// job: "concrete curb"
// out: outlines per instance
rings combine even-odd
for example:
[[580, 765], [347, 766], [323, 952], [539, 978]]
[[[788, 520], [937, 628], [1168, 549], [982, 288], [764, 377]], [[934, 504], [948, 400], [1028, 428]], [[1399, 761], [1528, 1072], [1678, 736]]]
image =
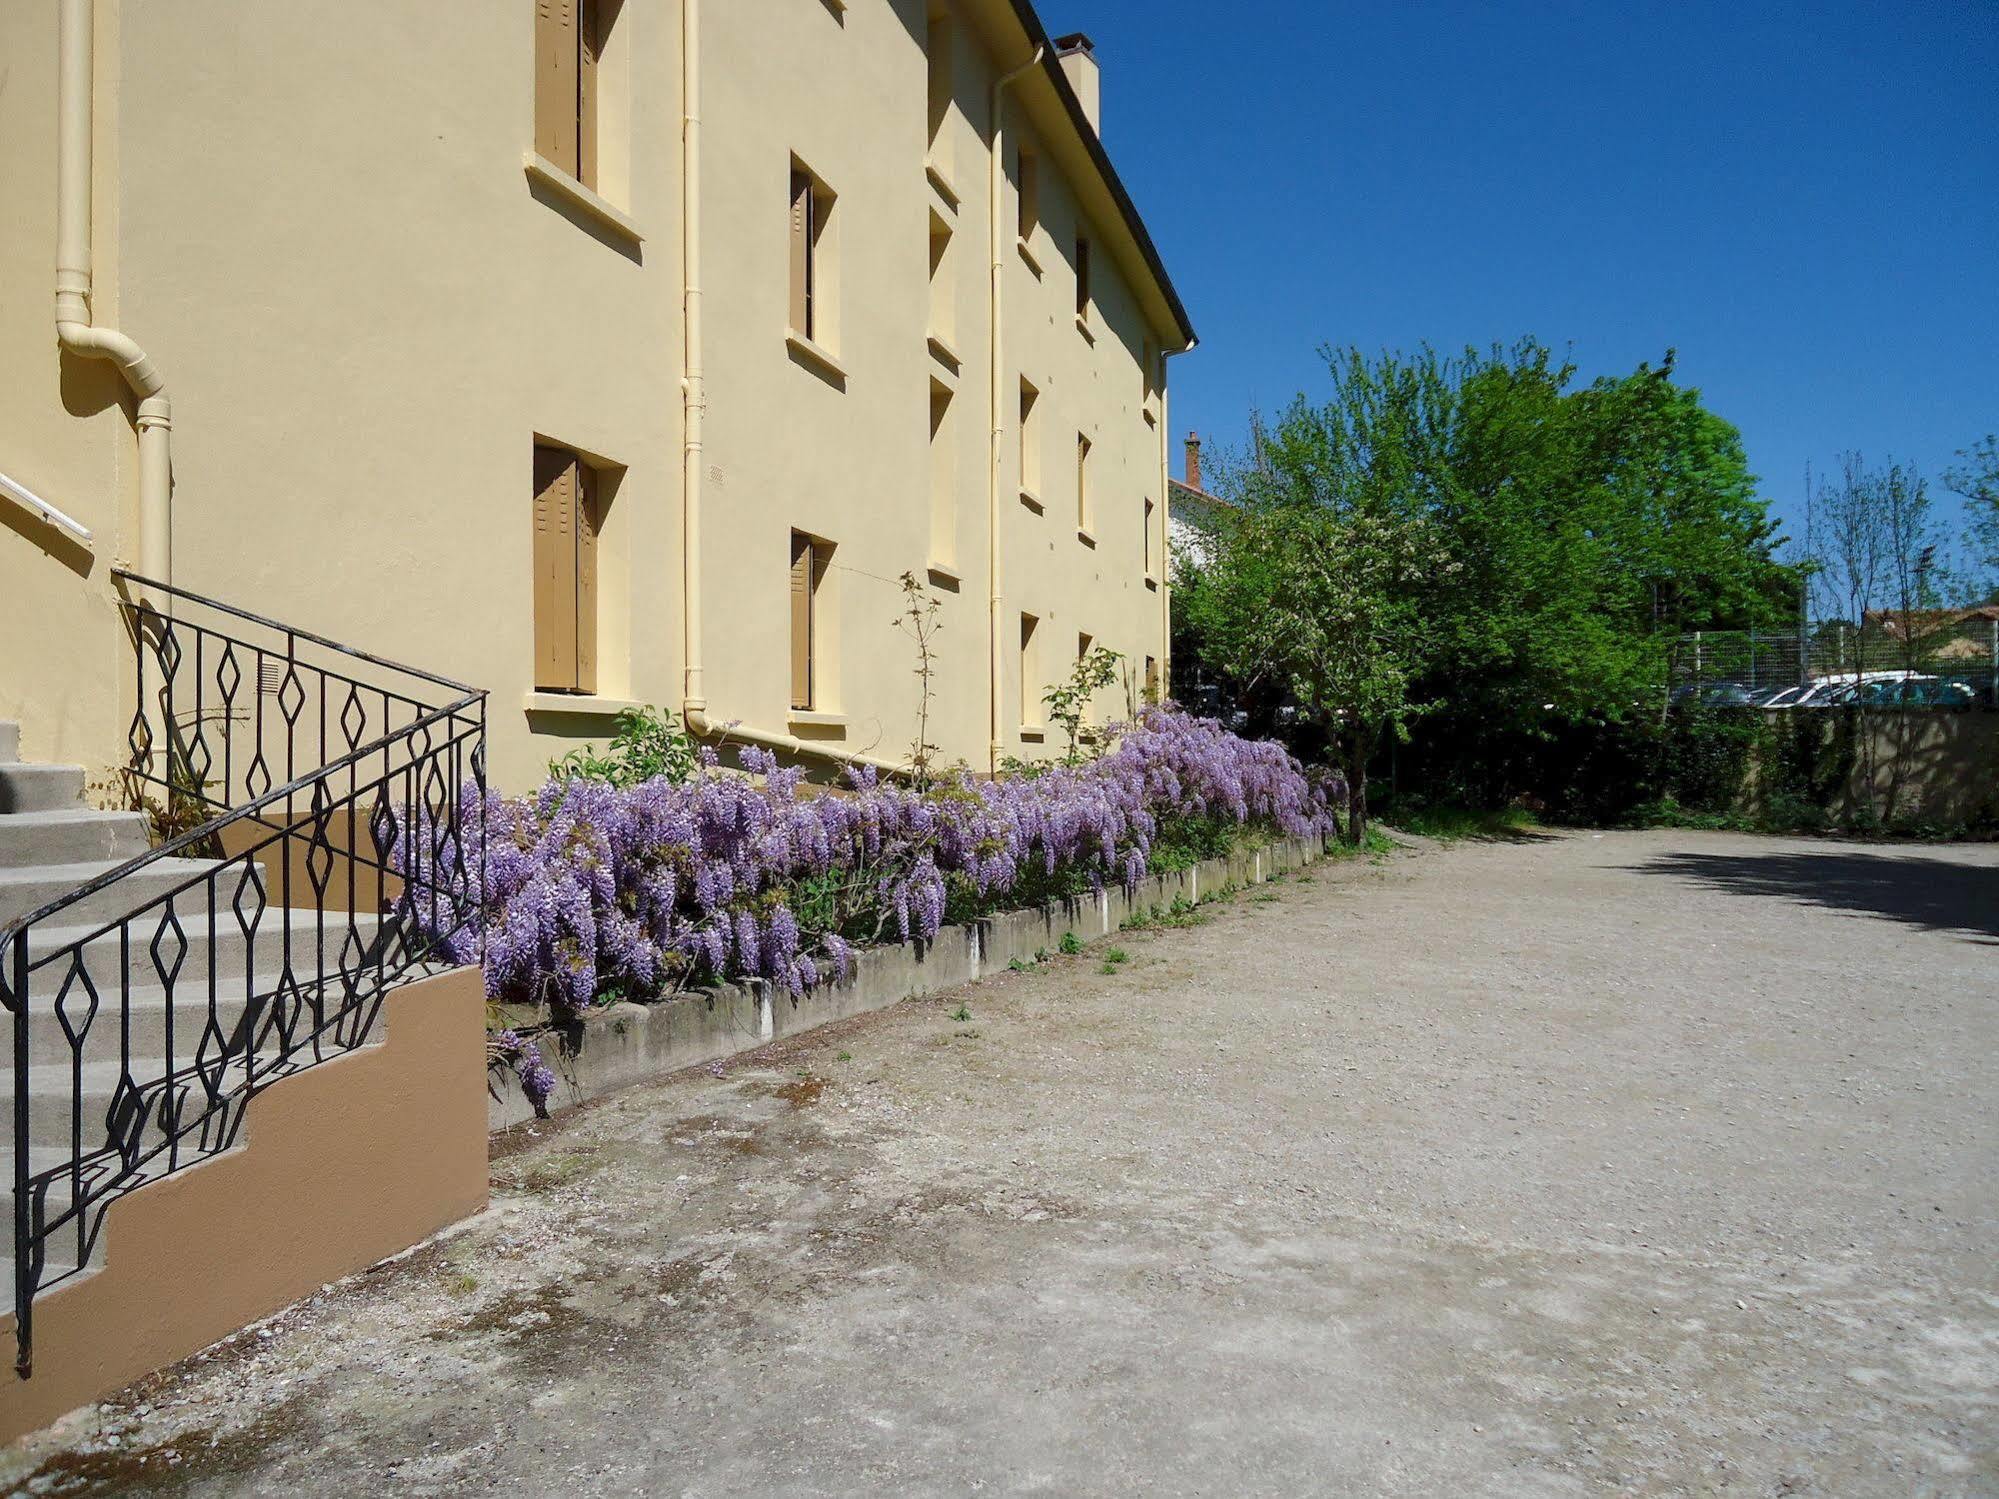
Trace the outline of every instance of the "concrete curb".
[[[1247, 887], [1319, 859], [1327, 846], [1321, 839], [1287, 839], [1170, 874], [1147, 877], [1129, 894], [1121, 887], [1106, 888], [1095, 896], [1018, 910], [942, 929], [933, 941], [880, 946], [859, 952], [850, 978], [794, 997], [757, 982], [686, 993], [654, 1005], [616, 1004], [559, 1030], [560, 1052], [547, 1057], [561, 1079], [548, 1107], [552, 1115], [643, 1081], [737, 1054], [835, 1020], [941, 992], [1055, 948], [1066, 931], [1091, 944], [1117, 932], [1131, 912], [1168, 907], [1179, 897], [1195, 903], [1228, 886]], [[493, 1073], [489, 1128], [500, 1130], [535, 1117], [515, 1078]]]

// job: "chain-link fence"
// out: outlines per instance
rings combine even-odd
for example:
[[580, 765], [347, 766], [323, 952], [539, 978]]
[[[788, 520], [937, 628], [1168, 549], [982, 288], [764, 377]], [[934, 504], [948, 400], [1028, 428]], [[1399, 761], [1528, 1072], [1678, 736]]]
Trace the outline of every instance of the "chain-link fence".
[[1999, 707], [1999, 609], [1870, 614], [1859, 627], [1847, 621], [1820, 621], [1789, 630], [1693, 632], [1679, 637], [1671, 665], [1674, 697], [1719, 705], [1759, 703], [1764, 706]]

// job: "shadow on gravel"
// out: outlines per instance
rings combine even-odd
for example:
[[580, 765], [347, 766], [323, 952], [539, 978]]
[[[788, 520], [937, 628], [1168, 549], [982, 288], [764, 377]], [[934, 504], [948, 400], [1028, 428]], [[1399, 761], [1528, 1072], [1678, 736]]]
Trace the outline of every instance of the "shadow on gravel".
[[1629, 866], [1634, 872], [1693, 880], [1730, 893], [1776, 898], [1909, 924], [1927, 931], [1954, 932], [1985, 945], [1999, 945], [1999, 869], [1896, 855], [1829, 851], [1740, 855], [1682, 852], [1661, 855], [1646, 864]]

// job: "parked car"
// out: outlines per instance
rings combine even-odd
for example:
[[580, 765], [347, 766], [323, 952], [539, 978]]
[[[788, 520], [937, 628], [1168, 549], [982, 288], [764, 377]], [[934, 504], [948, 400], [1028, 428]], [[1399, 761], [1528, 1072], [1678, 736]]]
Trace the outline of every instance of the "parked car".
[[1811, 683], [1765, 689], [1752, 697], [1752, 706], [1771, 709], [1796, 706], [1799, 700], [1813, 689]]
[[1753, 696], [1749, 688], [1740, 683], [1729, 681], [1684, 684], [1672, 691], [1669, 701], [1674, 705], [1712, 707], [1739, 707], [1752, 705]]

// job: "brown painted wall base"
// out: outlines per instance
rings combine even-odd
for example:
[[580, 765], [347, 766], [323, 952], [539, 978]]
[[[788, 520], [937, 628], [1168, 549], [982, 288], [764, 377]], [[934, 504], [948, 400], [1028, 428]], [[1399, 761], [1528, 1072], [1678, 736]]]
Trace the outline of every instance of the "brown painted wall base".
[[[275, 1084], [250, 1102], [241, 1146], [111, 1204], [103, 1227], [101, 1267], [36, 1301], [34, 1377], [0, 1374], [0, 1441], [12, 1439], [199, 1349], [484, 1207], [487, 1196], [487, 1104], [483, 1041], [484, 1001], [479, 972], [467, 968], [408, 986], [390, 995], [380, 1020], [382, 1042]], [[12, 1313], [0, 1318], [0, 1353], [12, 1354]]]

